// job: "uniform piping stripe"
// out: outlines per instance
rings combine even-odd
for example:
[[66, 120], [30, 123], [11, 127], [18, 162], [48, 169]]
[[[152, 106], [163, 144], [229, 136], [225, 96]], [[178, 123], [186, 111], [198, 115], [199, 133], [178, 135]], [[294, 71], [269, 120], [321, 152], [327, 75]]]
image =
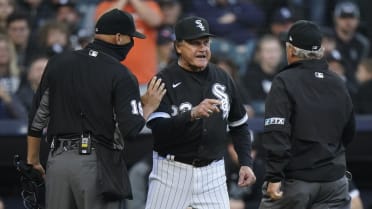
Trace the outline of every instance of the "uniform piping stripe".
[[172, 117], [167, 113], [163, 112], [156, 112], [152, 113], [149, 117], [147, 121], [148, 123], [151, 119], [152, 120], [156, 118], [168, 118]]
[[245, 123], [248, 119], [248, 115], [246, 113], [243, 118], [237, 121], [231, 122], [229, 124], [230, 127], [236, 127], [241, 125]]

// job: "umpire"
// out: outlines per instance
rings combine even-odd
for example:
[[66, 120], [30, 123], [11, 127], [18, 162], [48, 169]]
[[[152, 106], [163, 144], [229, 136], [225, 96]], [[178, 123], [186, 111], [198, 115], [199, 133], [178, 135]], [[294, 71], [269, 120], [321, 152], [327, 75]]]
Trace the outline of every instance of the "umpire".
[[264, 126], [263, 147], [267, 152], [266, 181], [263, 187], [263, 198], [259, 209], [267, 209], [292, 208], [301, 209], [350, 208], [350, 198], [348, 194], [348, 181], [345, 175], [346, 170], [345, 149], [353, 138], [355, 131], [355, 121], [352, 103], [348, 92], [341, 79], [335, 74], [329, 70], [326, 62], [323, 58], [323, 49], [321, 45], [321, 33], [317, 25], [309, 21], [299, 20], [289, 30], [286, 42], [286, 49], [288, 66], [274, 78], [270, 93], [267, 98]]
[[46, 179], [46, 208], [55, 209], [119, 209], [121, 199], [132, 196], [123, 157], [122, 144], [114, 141], [114, 132], [117, 123], [124, 140], [134, 139], [143, 127], [147, 118], [158, 106], [162, 97], [166, 93], [160, 80], [152, 79], [145, 95], [140, 97], [139, 88], [137, 80], [120, 62], [128, 54], [134, 43], [133, 37], [146, 38], [143, 34], [136, 31], [132, 16], [115, 8], [101, 16], [96, 25], [94, 42], [81, 50], [61, 54], [51, 58], [48, 63], [40, 85], [34, 98], [34, 103], [29, 117], [28, 138], [28, 149], [27, 162], [44, 175], [44, 170], [39, 161], [40, 138], [44, 127], [48, 126], [47, 133], [47, 141], [52, 144], [48, 159]]

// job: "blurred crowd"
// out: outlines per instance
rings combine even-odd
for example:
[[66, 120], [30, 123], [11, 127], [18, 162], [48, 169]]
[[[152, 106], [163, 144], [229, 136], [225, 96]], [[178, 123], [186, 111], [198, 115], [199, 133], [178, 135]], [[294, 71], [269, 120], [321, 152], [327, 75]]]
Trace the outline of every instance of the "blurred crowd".
[[174, 37], [173, 26], [181, 16], [196, 15], [206, 18], [210, 24], [211, 32], [216, 35], [211, 44], [212, 60], [229, 73], [236, 81], [250, 117], [263, 116], [265, 98], [270, 89], [273, 77], [286, 65], [283, 38], [291, 25], [298, 19], [306, 19], [315, 21], [321, 26], [324, 34], [323, 46], [331, 69], [344, 80], [352, 96], [357, 114], [372, 114], [372, 74], [371, 45], [372, 29], [367, 26], [372, 24], [372, 16], [367, 9], [372, 9], [372, 3], [367, 0], [356, 0], [352, 1], [336, 0], [324, 1], [318, 0], [150, 0], [0, 0], [0, 119], [25, 119], [32, 102], [32, 96], [37, 87], [48, 59], [55, 54], [82, 48], [93, 39], [95, 21], [100, 15], [113, 8], [120, 8], [133, 14], [137, 28], [148, 37], [143, 40], [135, 40], [135, 47], [124, 62], [138, 79], [141, 85], [145, 85], [154, 74], [176, 59], [173, 45]]
[[[273, 78], [286, 64], [283, 38], [290, 27], [296, 20], [305, 19], [314, 21], [320, 25], [324, 33], [323, 45], [330, 69], [340, 76], [348, 88], [353, 99], [357, 114], [372, 114], [372, 52], [370, 43], [372, 39], [372, 13], [372, 1], [368, 0], [255, 0], [0, 0], [0, 119], [16, 119], [27, 120], [27, 113], [31, 106], [33, 95], [40, 81], [49, 58], [57, 54], [82, 48], [93, 39], [95, 22], [102, 14], [111, 9], [117, 8], [130, 12], [133, 16], [138, 30], [146, 35], [147, 39], [135, 39], [135, 46], [123, 63], [132, 71], [141, 85], [145, 85], [155, 73], [177, 58], [173, 48], [174, 35], [173, 26], [181, 16], [195, 15], [203, 17], [210, 23], [211, 32], [217, 36], [211, 41], [212, 61], [228, 72], [236, 82], [250, 118], [264, 115], [264, 102]], [[259, 186], [243, 193], [255, 194], [252, 190], [259, 190]], [[259, 170], [261, 163], [256, 161]], [[144, 171], [149, 172], [142, 167], [140, 171]], [[236, 205], [243, 204], [237, 200]]]

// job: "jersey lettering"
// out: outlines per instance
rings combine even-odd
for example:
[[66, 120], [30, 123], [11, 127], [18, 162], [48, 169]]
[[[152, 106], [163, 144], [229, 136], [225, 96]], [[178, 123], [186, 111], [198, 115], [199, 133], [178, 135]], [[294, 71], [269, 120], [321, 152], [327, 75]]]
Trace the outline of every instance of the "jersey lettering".
[[172, 111], [171, 116], [176, 116], [178, 113], [178, 107], [174, 105], [171, 106]]
[[192, 108], [192, 104], [188, 102], [185, 102], [181, 104], [180, 103], [179, 110], [182, 114], [182, 112], [190, 111]]
[[220, 106], [220, 110], [221, 108], [223, 115], [222, 113], [223, 119], [227, 119], [230, 109], [230, 103], [229, 98], [226, 92], [226, 86], [223, 85], [219, 83], [215, 83], [212, 87], [212, 91], [213, 95], [214, 95], [220, 100], [222, 104]]

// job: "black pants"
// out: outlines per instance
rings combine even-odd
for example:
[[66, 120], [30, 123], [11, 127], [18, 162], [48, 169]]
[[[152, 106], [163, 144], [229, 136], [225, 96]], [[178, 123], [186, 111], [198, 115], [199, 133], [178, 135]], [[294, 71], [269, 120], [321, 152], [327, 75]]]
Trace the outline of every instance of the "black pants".
[[348, 181], [346, 177], [340, 179], [332, 182], [307, 182], [299, 180], [289, 179], [282, 182], [283, 197], [278, 200], [271, 200], [266, 193], [267, 186], [266, 182], [263, 186], [263, 197], [259, 208], [262, 209], [350, 209], [350, 203], [351, 199], [348, 193]]

